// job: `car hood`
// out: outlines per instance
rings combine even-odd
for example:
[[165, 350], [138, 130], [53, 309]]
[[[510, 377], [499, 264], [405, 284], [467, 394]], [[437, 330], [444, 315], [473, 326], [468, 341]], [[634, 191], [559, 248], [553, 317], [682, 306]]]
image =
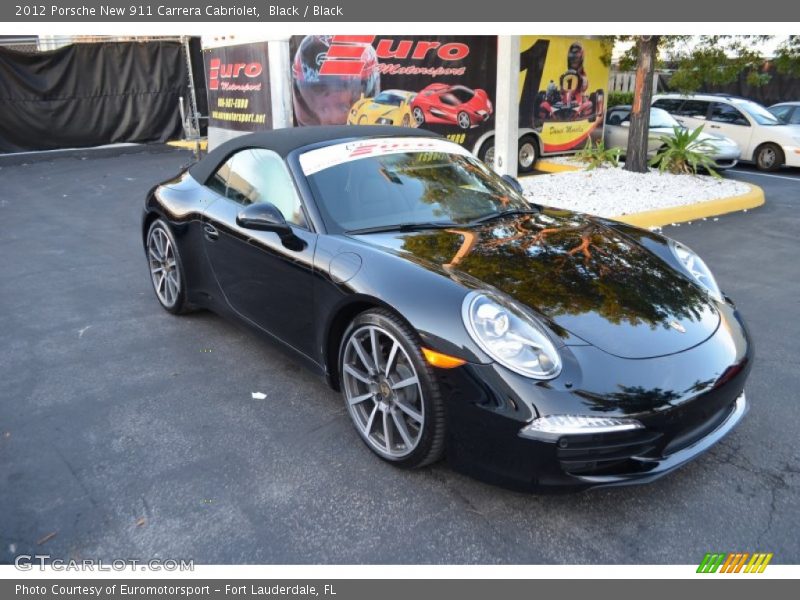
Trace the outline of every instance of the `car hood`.
[[424, 268], [436, 271], [474, 289], [489, 287], [497, 289], [537, 312], [566, 343], [589, 343], [609, 353], [626, 358], [646, 358], [676, 353], [701, 343], [715, 332], [720, 322], [719, 313], [705, 292], [644, 247], [589, 216], [556, 209], [544, 209], [539, 213], [504, 217], [476, 227], [428, 230], [410, 233], [383, 233], [356, 236], [365, 242], [382, 247]]

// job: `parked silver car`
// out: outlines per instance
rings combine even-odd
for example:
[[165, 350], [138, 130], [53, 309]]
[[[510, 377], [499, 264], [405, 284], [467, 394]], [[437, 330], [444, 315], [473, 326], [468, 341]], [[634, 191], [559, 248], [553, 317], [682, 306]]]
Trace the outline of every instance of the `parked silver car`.
[[[631, 106], [627, 105], [611, 107], [607, 112], [604, 130], [604, 143], [607, 148], [616, 147], [621, 148], [623, 157], [627, 148], [630, 120]], [[716, 169], [723, 170], [735, 166], [740, 158], [740, 150], [736, 143], [731, 139], [702, 132], [697, 141], [703, 141], [714, 151], [710, 153], [710, 158], [714, 161]], [[663, 144], [662, 136], [674, 136], [674, 127], [683, 128], [671, 115], [662, 109], [651, 108], [648, 145], [648, 156], [653, 156]]]
[[782, 124], [794, 126], [800, 130], [800, 101], [792, 101], [788, 102], [784, 102], [772, 105], [767, 110], [780, 120]]

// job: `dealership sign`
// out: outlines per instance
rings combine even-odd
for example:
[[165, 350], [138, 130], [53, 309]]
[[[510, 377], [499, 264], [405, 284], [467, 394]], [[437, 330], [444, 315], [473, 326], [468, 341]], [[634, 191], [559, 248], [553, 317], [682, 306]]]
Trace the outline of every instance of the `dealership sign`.
[[209, 107], [209, 126], [244, 131], [258, 131], [272, 129], [272, 121], [267, 42], [256, 43], [206, 49], [204, 53]]

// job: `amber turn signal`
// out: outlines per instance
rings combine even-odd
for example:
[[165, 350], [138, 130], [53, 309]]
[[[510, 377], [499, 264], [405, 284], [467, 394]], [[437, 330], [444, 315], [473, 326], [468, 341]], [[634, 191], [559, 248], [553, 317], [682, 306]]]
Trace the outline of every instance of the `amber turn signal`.
[[449, 369], [455, 368], [465, 364], [465, 360], [454, 357], [423, 347], [421, 349], [427, 362], [434, 367]]

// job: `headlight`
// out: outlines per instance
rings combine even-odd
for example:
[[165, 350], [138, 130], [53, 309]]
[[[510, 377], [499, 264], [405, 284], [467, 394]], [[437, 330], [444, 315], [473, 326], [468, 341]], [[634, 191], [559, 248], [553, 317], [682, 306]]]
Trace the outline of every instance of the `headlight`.
[[535, 419], [520, 431], [521, 436], [534, 438], [543, 437], [550, 435], [588, 434], [621, 432], [645, 428], [640, 422], [629, 418], [605, 417], [574, 415], [551, 415]]
[[685, 272], [693, 278], [714, 298], [719, 301], [723, 301], [723, 297], [715, 279], [708, 267], [700, 257], [690, 249], [684, 245], [674, 240], [669, 240], [669, 245], [672, 252], [684, 268]]
[[519, 374], [536, 379], [549, 379], [557, 376], [561, 369], [561, 359], [555, 347], [537, 321], [512, 302], [487, 292], [472, 292], [465, 298], [462, 309], [462, 316], [466, 327], [473, 340], [491, 357], [502, 365]]

